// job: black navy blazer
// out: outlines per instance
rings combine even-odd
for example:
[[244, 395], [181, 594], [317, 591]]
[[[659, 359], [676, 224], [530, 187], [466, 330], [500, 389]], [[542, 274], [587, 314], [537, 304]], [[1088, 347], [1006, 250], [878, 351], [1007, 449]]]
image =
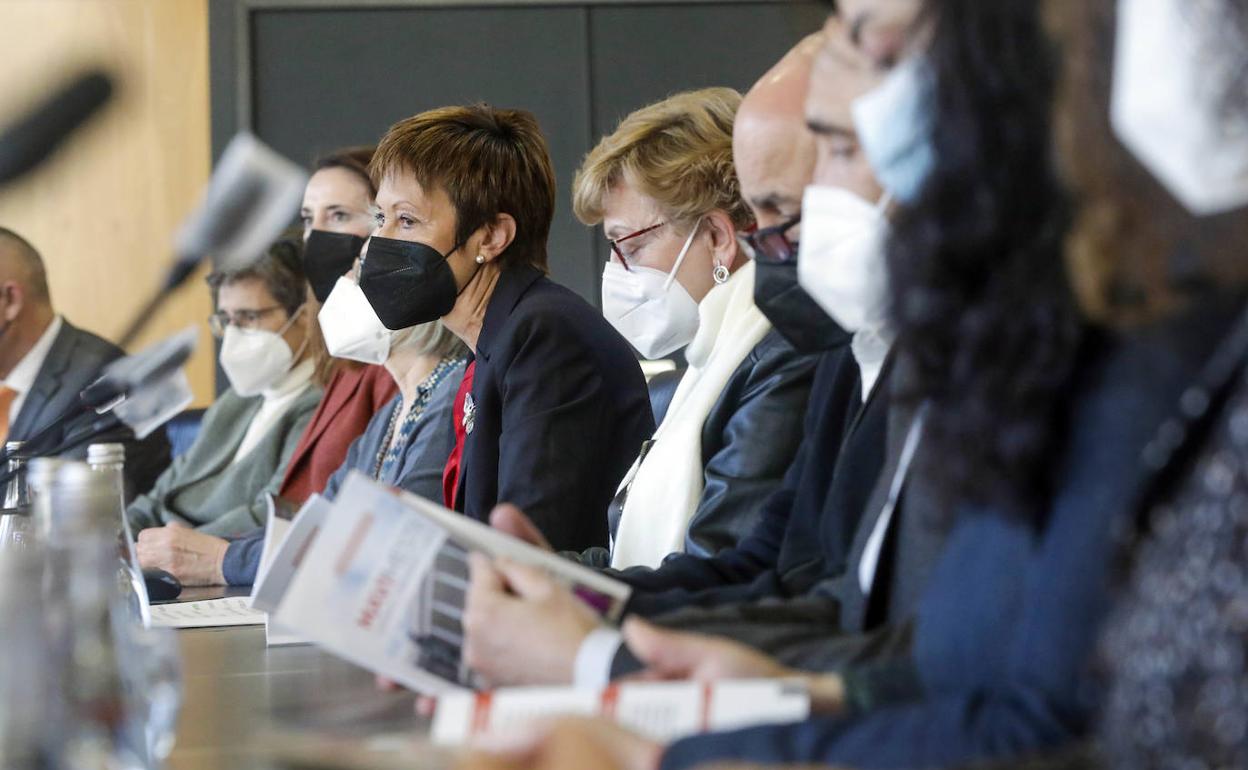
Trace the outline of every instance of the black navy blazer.
[[707, 559], [685, 554], [672, 557], [657, 569], [636, 568], [614, 573], [635, 587], [627, 611], [650, 617], [693, 605], [710, 606], [757, 600], [767, 597], [801, 595], [823, 576], [844, 569], [860, 517], [883, 464], [888, 403], [887, 368], [865, 406], [861, 404], [860, 374], [846, 335], [837, 345], [819, 356], [805, 416], [802, 443], [781, 487], [766, 500], [754, 531], [736, 546]]
[[465, 437], [456, 501], [459, 511], [484, 522], [497, 502], [509, 502], [521, 507], [558, 550], [580, 550], [607, 544], [607, 508], [621, 480], [655, 427], [644, 376], [629, 346], [596, 309], [568, 289], [553, 282], [533, 267], [516, 266], [504, 270], [490, 299], [476, 347], [472, 429]]
[[[50, 425], [76, 402], [81, 391], [98, 378], [105, 365], [124, 355], [124, 351], [112, 343], [64, 321], [11, 428], [8, 438], [15, 441], [29, 439]], [[170, 462], [170, 446], [164, 431], [159, 429], [142, 441], [137, 441], [129, 429], [121, 428], [107, 435], [94, 438], [92, 442], [120, 442], [126, 445], [125, 469], [130, 495], [146, 492]], [[51, 439], [59, 445], [67, 435], [67, 429], [84, 424], [77, 420], [68, 426], [60, 426]], [[70, 457], [85, 459], [88, 445], [84, 444], [66, 453]]]

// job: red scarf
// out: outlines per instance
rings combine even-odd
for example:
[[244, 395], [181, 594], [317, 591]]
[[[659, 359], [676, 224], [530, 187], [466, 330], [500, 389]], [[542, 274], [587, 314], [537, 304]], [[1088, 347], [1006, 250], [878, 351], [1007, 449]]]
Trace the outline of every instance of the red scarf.
[[465, 401], [472, 388], [475, 372], [475, 361], [472, 361], [466, 368], [453, 405], [453, 422], [455, 434], [455, 445], [445, 465], [443, 476], [443, 493], [445, 506], [455, 510], [456, 497], [461, 471], [462, 455], [467, 432], [464, 419]]

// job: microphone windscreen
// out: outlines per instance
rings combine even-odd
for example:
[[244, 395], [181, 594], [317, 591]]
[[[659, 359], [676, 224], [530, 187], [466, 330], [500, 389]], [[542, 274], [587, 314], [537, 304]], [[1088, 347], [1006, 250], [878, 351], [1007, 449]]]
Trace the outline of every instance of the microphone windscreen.
[[110, 100], [114, 89], [112, 78], [103, 72], [98, 70], [85, 73], [72, 80], [33, 110], [4, 129], [0, 136], [0, 183], [6, 183], [18, 178], [36, 167], [56, 149], [75, 129], [82, 125]]

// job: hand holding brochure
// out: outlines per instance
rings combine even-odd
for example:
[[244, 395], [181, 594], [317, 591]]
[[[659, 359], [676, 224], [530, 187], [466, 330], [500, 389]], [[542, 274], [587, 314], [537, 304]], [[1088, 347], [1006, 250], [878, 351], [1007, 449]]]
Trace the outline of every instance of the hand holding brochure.
[[427, 500], [394, 490], [353, 472], [343, 486], [319, 530], [302, 548], [306, 551], [298, 564], [290, 567], [286, 590], [271, 590], [269, 584], [276, 572], [287, 569], [280, 552], [255, 594], [258, 608], [276, 607], [275, 619], [281, 626], [353, 662], [415, 690], [434, 695], [475, 687], [474, 673], [460, 660], [463, 641], [461, 620], [469, 576], [466, 553], [474, 551], [537, 567], [566, 584], [609, 621], [617, 621], [630, 592], [628, 586], [559, 556], [537, 548]]
[[799, 681], [771, 679], [767, 680], [729, 680], [710, 683], [687, 681], [661, 682], [632, 682], [614, 685], [602, 690], [555, 687], [518, 687], [478, 693], [455, 693], [438, 697], [432, 727], [432, 739], [437, 746], [459, 746], [483, 735], [509, 737], [529, 733], [536, 724], [560, 716], [594, 716], [606, 718], [656, 741], [667, 742], [701, 732], [727, 730], [768, 723], [801, 721], [809, 715], [809, 694]]

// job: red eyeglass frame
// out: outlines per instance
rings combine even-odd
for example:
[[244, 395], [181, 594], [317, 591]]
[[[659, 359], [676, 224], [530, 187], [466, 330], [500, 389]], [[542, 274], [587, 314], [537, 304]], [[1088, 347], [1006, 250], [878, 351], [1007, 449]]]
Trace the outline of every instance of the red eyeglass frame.
[[653, 231], [665, 225], [665, 222], [660, 222], [616, 239], [608, 239], [611, 249], [627, 272], [632, 270], [623, 254], [619, 248], [619, 244]]

